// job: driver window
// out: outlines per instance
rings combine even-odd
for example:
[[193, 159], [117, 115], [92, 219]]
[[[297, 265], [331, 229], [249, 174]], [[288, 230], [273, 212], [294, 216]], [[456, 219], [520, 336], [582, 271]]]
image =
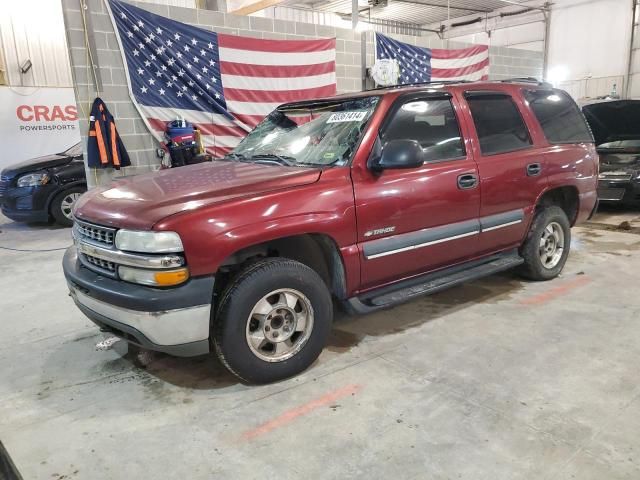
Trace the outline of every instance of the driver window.
[[418, 141], [422, 147], [426, 162], [455, 159], [464, 157], [465, 153], [457, 120], [450, 99], [412, 99], [403, 104], [395, 113], [382, 136], [383, 143], [390, 140], [409, 139]]

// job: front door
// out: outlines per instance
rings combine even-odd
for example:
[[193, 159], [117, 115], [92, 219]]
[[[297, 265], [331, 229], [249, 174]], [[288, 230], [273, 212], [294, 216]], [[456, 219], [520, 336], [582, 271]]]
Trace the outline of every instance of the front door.
[[386, 141], [398, 139], [416, 139], [422, 146], [426, 160], [423, 166], [411, 169], [385, 170], [378, 173], [363, 168], [353, 169], [359, 247], [361, 256], [362, 285], [364, 290], [463, 261], [475, 255], [478, 248], [480, 194], [478, 170], [471, 154], [467, 154], [456, 112], [457, 105], [450, 96], [434, 96], [413, 94], [398, 99], [390, 111], [379, 133], [379, 145], [383, 148]]

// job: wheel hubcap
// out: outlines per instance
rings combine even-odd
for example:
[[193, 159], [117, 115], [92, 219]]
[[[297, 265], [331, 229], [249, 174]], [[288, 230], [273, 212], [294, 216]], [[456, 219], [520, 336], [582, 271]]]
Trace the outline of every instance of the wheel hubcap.
[[72, 210], [73, 206], [76, 201], [81, 195], [81, 193], [70, 193], [64, 197], [61, 203], [61, 210], [64, 216], [70, 219], [72, 216]]
[[254, 355], [268, 362], [277, 362], [286, 360], [297, 354], [307, 341], [313, 328], [314, 313], [310, 302], [303, 293], [293, 289], [278, 289], [261, 298], [253, 308], [247, 321], [246, 332], [247, 343]]
[[564, 232], [560, 224], [556, 222], [551, 222], [543, 231], [539, 245], [539, 253], [541, 262], [544, 267], [548, 269], [554, 268], [559, 263], [564, 251]]

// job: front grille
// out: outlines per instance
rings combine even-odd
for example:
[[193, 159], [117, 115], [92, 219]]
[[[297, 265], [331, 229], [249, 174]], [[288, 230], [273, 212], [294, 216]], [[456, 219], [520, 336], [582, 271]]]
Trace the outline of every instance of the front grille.
[[76, 220], [75, 222], [74, 229], [77, 236], [78, 240], [86, 240], [90, 243], [96, 243], [108, 246], [113, 246], [116, 230], [108, 227], [104, 227]]
[[599, 180], [622, 181], [627, 181], [631, 180], [632, 176], [631, 174], [619, 172], [601, 172], [599, 176]]
[[625, 194], [626, 190], [622, 188], [598, 188], [597, 191], [598, 199], [606, 201], [621, 201]]
[[10, 182], [10, 178], [6, 176], [0, 176], [0, 198], [4, 196], [9, 186]]
[[116, 264], [113, 262], [101, 259], [90, 255], [82, 254], [83, 258], [90, 264], [101, 269], [115, 274], [116, 270]]

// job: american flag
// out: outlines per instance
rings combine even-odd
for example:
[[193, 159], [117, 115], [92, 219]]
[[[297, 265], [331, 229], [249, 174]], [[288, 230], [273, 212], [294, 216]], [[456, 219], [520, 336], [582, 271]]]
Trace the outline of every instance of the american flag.
[[336, 94], [335, 51], [335, 39], [307, 40], [268, 40], [215, 33], [160, 16], [118, 0], [109, 0], [111, 14], [125, 62], [131, 97], [154, 136], [160, 141], [167, 121], [182, 117], [200, 128], [207, 151], [218, 157], [226, 154], [271, 111], [282, 103]]
[[480, 45], [462, 49], [433, 49], [416, 46], [396, 40], [376, 32], [376, 59], [390, 59], [398, 61], [399, 73], [398, 84], [454, 80], [488, 80], [489, 59], [488, 46]]

